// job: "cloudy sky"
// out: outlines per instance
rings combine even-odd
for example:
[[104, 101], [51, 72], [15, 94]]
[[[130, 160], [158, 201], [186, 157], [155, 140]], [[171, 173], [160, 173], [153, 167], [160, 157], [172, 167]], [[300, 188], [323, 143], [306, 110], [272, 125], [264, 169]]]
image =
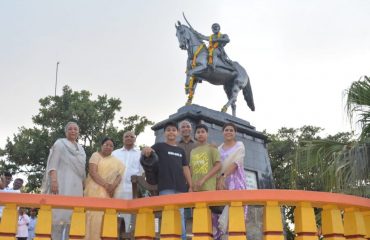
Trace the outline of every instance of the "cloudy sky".
[[[329, 135], [351, 129], [344, 112], [343, 91], [362, 76], [370, 74], [370, 0], [257, 0], [223, 1], [219, 0], [205, 1], [194, 0], [182, 1], [177, 0], [155, 1], [143, 0], [129, 1], [123, 0], [95, 1], [65, 0], [61, 1], [39, 0], [0, 0], [0, 79], [1, 83], [0, 94], [0, 148], [4, 145], [6, 138], [17, 132], [19, 126], [32, 127], [31, 117], [39, 112], [39, 99], [54, 94], [56, 64], [59, 60], [58, 95], [63, 85], [68, 85], [74, 90], [88, 90], [95, 96], [105, 94], [111, 97], [118, 97], [123, 101], [122, 110], [118, 115], [126, 117], [135, 114], [143, 115], [156, 122], [166, 119], [185, 103], [184, 86], [186, 53], [179, 49], [174, 25], [177, 20], [183, 21], [182, 16], [183, 10], [195, 29], [208, 36], [211, 32], [211, 24], [217, 22], [221, 24], [221, 32], [229, 35], [231, 42], [225, 47], [229, 57], [246, 68], [251, 80], [256, 108], [256, 112], [250, 112], [241, 94], [237, 103], [237, 116], [249, 121], [260, 131], [274, 132], [281, 127], [300, 127], [307, 124], [323, 127]], [[218, 111], [227, 100], [222, 88], [203, 82], [198, 88], [193, 102]], [[150, 129], [138, 139], [139, 143], [151, 144], [155, 139]]]

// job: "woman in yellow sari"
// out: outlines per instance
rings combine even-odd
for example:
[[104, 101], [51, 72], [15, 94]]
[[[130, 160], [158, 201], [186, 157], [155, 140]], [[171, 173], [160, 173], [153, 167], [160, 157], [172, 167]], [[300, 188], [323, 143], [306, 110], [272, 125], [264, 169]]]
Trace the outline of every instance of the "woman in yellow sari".
[[[122, 162], [113, 156], [111, 154], [114, 148], [114, 144], [111, 138], [107, 137], [103, 139], [100, 151], [93, 154], [89, 161], [89, 175], [86, 181], [84, 196], [90, 197], [113, 198], [122, 187], [120, 185], [123, 175], [125, 167]], [[103, 213], [102, 211], [88, 211], [86, 215], [86, 233], [85, 240], [100, 240], [101, 236]]]

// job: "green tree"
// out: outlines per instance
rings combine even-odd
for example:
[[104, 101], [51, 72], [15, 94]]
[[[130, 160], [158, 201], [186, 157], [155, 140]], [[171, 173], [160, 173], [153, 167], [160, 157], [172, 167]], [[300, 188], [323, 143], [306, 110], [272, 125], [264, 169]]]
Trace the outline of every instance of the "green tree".
[[[317, 170], [305, 171], [301, 169], [298, 172], [295, 167], [295, 163], [298, 150], [301, 146], [302, 142], [309, 141], [316, 141], [333, 140], [347, 142], [350, 137], [350, 133], [339, 133], [333, 136], [328, 136], [323, 139], [320, 135], [323, 130], [322, 128], [313, 126], [304, 126], [300, 128], [288, 128], [284, 127], [278, 130], [277, 134], [267, 134], [269, 139], [268, 150], [275, 186], [278, 189], [293, 189], [317, 191], [325, 191], [325, 186], [323, 181]], [[294, 207], [284, 205], [283, 210], [285, 216], [284, 227], [287, 239], [292, 240], [294, 239], [294, 232], [292, 228], [294, 221]], [[319, 209], [315, 209], [318, 224], [320, 224], [321, 219], [320, 218]]]
[[301, 146], [298, 152], [294, 166], [296, 172], [303, 173], [315, 173], [323, 183], [323, 191], [348, 193], [361, 196], [370, 197], [370, 173], [369, 169], [370, 165], [370, 79], [366, 76], [353, 83], [350, 88], [345, 91], [347, 113], [352, 121], [355, 116], [361, 129], [358, 139], [351, 139], [349, 135], [343, 136], [337, 136], [331, 139], [307, 141], [302, 141]]
[[[295, 158], [298, 147], [301, 140], [320, 139], [319, 134], [323, 129], [318, 127], [310, 126], [305, 126], [296, 129], [294, 128], [288, 128], [284, 127], [278, 130], [277, 134], [267, 134], [269, 139], [268, 150], [275, 186], [278, 189], [296, 189], [315, 190], [319, 190], [320, 186], [315, 184], [314, 183], [315, 176], [314, 175], [306, 177], [302, 176], [299, 178], [294, 178], [292, 175]], [[291, 227], [294, 222], [294, 207], [284, 205], [283, 210], [285, 218], [284, 225], [284, 230], [286, 234], [286, 238], [289, 240], [294, 240], [294, 232]]]
[[358, 122], [361, 128], [361, 132], [360, 134], [359, 141], [364, 142], [369, 142], [370, 136], [370, 78], [364, 75], [359, 81], [353, 82], [349, 89], [345, 90], [346, 100], [346, 104], [347, 114], [352, 122], [354, 116], [358, 116]]
[[136, 115], [127, 117], [120, 117], [117, 126], [114, 125], [116, 117], [116, 113], [121, 110], [121, 100], [117, 98], [109, 98], [105, 95], [99, 96], [94, 100], [91, 93], [85, 90], [79, 91], [74, 91], [66, 85], [63, 89], [63, 94], [59, 96], [48, 96], [39, 100], [40, 106], [39, 113], [32, 117], [34, 127], [30, 128], [20, 127], [18, 133], [14, 134], [12, 139], [8, 138], [5, 148], [0, 150], [0, 156], [2, 156], [0, 163], [0, 170], [9, 170], [14, 173], [25, 173], [29, 179], [25, 189], [30, 192], [37, 192], [41, 184], [50, 148], [57, 139], [64, 137], [64, 126], [69, 121], [73, 121], [77, 122], [80, 128], [80, 134], [79, 141], [83, 146], [86, 152], [88, 158], [97, 149], [100, 144], [100, 140], [105, 136], [110, 136], [115, 140], [116, 144], [120, 145], [122, 140], [122, 135], [124, 131], [130, 130], [134, 131], [137, 135], [144, 131], [145, 127], [154, 123], [143, 116]]
[[296, 129], [284, 127], [278, 130], [277, 134], [267, 134], [268, 138], [269, 138], [268, 151], [271, 162], [272, 169], [275, 186], [278, 189], [307, 189], [307, 185], [304, 182], [305, 179], [300, 179], [300, 181], [295, 181], [298, 179], [292, 178], [293, 165], [295, 160], [296, 152], [299, 146], [300, 141], [304, 140], [321, 139], [318, 135], [323, 129], [318, 127], [310, 126], [305, 126]]

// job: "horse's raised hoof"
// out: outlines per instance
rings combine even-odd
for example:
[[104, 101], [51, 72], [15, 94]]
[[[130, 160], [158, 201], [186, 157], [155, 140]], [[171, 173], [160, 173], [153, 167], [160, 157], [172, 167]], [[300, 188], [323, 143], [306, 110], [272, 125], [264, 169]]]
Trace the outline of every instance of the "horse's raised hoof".
[[225, 105], [221, 110], [221, 112], [226, 112], [227, 111], [227, 107]]

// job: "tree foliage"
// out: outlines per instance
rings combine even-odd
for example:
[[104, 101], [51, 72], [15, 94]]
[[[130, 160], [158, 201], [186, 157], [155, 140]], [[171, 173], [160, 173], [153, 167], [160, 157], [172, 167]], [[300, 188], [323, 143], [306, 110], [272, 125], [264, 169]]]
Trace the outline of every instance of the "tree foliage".
[[284, 127], [278, 130], [277, 134], [267, 134], [270, 141], [268, 145], [268, 151], [271, 162], [272, 169], [275, 186], [278, 189], [306, 189], [309, 179], [299, 178], [301, 179], [295, 179], [292, 175], [294, 169], [293, 168], [297, 150], [301, 141], [304, 140], [320, 139], [319, 134], [323, 129], [318, 127], [312, 126], [305, 126], [296, 129]]
[[370, 103], [370, 79], [366, 76], [355, 82], [345, 91], [346, 99], [346, 106], [348, 114], [351, 120], [356, 116], [361, 128], [361, 132], [358, 139], [350, 139], [349, 135], [335, 139], [331, 139], [310, 141], [302, 141], [301, 148], [299, 149], [295, 163], [295, 169], [299, 172], [309, 173], [316, 172], [320, 178], [324, 185], [324, 191], [345, 193], [368, 197], [370, 197]]
[[0, 163], [0, 170], [8, 170], [14, 173], [22, 173], [26, 174], [28, 178], [27, 191], [37, 191], [41, 184], [50, 148], [57, 139], [64, 137], [64, 127], [68, 121], [73, 121], [77, 122], [80, 128], [80, 134], [79, 141], [83, 146], [89, 159], [92, 153], [98, 149], [101, 139], [105, 136], [109, 136], [113, 138], [117, 145], [121, 146], [122, 137], [123, 131], [132, 130], [137, 135], [144, 131], [145, 127], [154, 123], [143, 116], [136, 115], [127, 117], [120, 117], [116, 122], [116, 113], [121, 110], [121, 100], [117, 98], [110, 98], [106, 95], [99, 96], [94, 100], [91, 93], [85, 90], [79, 91], [74, 91], [66, 85], [63, 89], [63, 94], [59, 96], [48, 96], [39, 100], [40, 106], [39, 113], [32, 117], [34, 127], [30, 128], [20, 127], [18, 133], [14, 134], [12, 139], [8, 138], [5, 148], [0, 150], [0, 155], [3, 159]]
[[[306, 142], [315, 141], [337, 141], [345, 143], [349, 141], [350, 137], [350, 133], [338, 133], [332, 136], [321, 137], [323, 129], [319, 127], [311, 126], [304, 126], [300, 128], [288, 128], [284, 127], [278, 130], [277, 134], [266, 134], [269, 138], [268, 151], [274, 180], [276, 189], [294, 189], [316, 191], [326, 191], [326, 187], [325, 182], [322, 178], [319, 171], [313, 167], [308, 170], [305, 168], [296, 169], [297, 155], [299, 151]], [[290, 206], [284, 206], [283, 211], [285, 216], [284, 227], [286, 235], [286, 239], [293, 240], [295, 235], [293, 229], [291, 228], [294, 224], [294, 207]], [[315, 209], [317, 223], [320, 224], [321, 219], [320, 218], [319, 209]]]
[[359, 140], [362, 141], [368, 141], [370, 137], [370, 78], [364, 75], [359, 81], [353, 82], [349, 89], [345, 90], [347, 115], [349, 116], [350, 120], [353, 120], [353, 117], [356, 116], [358, 117], [358, 122], [361, 128], [361, 132]]

